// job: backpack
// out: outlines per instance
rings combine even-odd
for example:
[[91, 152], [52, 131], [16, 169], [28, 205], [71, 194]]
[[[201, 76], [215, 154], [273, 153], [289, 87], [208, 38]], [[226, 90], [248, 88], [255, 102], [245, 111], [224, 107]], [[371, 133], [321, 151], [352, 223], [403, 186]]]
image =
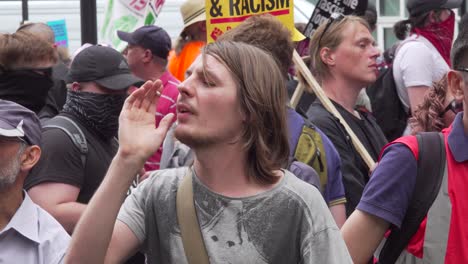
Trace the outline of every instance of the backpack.
[[379, 256], [379, 260], [378, 264], [390, 264], [396, 261], [408, 244], [410, 240], [417, 231], [421, 223], [425, 217], [436, 198], [440, 189], [444, 175], [446, 158], [444, 139], [442, 134], [438, 132], [424, 132], [416, 135], [418, 143], [418, 151], [419, 155], [417, 164], [418, 168], [417, 176], [415, 184], [416, 187], [408, 207], [400, 229], [394, 227], [383, 246]]
[[366, 91], [369, 97], [371, 104], [373, 116], [374, 116], [378, 124], [384, 133], [389, 142], [401, 136], [406, 128], [409, 115], [405, 109], [398, 95], [395, 81], [393, 75], [393, 67], [391, 64], [389, 67], [381, 71], [380, 75], [374, 83], [367, 87]]
[[319, 190], [323, 191], [327, 183], [328, 179], [326, 160], [326, 155], [321, 134], [318, 133], [315, 127], [311, 122], [300, 115], [292, 109], [288, 109], [287, 115], [288, 123], [288, 127], [290, 139], [290, 160], [301, 162], [313, 168], [318, 176]]
[[84, 134], [78, 125], [71, 119], [64, 116], [58, 115], [54, 117], [43, 122], [42, 127], [43, 129], [50, 128], [57, 128], [61, 130], [66, 134], [67, 134], [72, 141], [75, 146], [79, 149], [82, 163], [83, 167], [85, 167], [88, 152], [88, 148], [86, 139]]
[[387, 139], [390, 142], [402, 136], [407, 126], [407, 121], [410, 116], [411, 110], [406, 110], [399, 97], [396, 84], [393, 75], [393, 61], [399, 49], [405, 44], [409, 42], [415, 41], [415, 39], [408, 38], [400, 43], [395, 44], [385, 52], [385, 61], [388, 66], [380, 70], [377, 80], [366, 88], [366, 92], [370, 100], [372, 109], [372, 113]]

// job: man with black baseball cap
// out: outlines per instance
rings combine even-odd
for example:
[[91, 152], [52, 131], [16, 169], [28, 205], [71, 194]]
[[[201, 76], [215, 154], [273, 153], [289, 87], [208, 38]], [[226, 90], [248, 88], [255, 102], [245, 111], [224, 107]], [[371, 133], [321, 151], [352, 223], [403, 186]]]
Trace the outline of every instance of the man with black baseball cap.
[[59, 223], [47, 212], [32, 202], [27, 193], [22, 190], [24, 181], [41, 156], [41, 128], [39, 119], [34, 112], [16, 103], [0, 99], [0, 250], [0, 263], [62, 263], [70, 238], [70, 237]]
[[[151, 25], [139, 27], [136, 31], [129, 33], [121, 31], [117, 31], [118, 37], [122, 40], [128, 42], [128, 47], [126, 55], [129, 66], [134, 75], [146, 81], [161, 79], [163, 86], [162, 95], [158, 103], [156, 111], [156, 127], [163, 117], [170, 113], [176, 114], [176, 109], [175, 104], [179, 93], [177, 87], [180, 82], [166, 69], [168, 62], [168, 55], [171, 48], [171, 40], [167, 32], [163, 29], [157, 26]], [[159, 169], [162, 151], [162, 146], [145, 164], [146, 171]]]
[[61, 113], [57, 116], [45, 122], [42, 138], [43, 155], [38, 164], [26, 181], [25, 186], [32, 199], [48, 211], [71, 233], [87, 204], [102, 180], [113, 157], [117, 151], [118, 145], [115, 139], [118, 127], [118, 118], [129, 87], [141, 83], [141, 80], [132, 75], [125, 59], [119, 52], [109, 47], [95, 45], [84, 49], [76, 55], [72, 62], [67, 79], [70, 88], [68, 92], [67, 101]]

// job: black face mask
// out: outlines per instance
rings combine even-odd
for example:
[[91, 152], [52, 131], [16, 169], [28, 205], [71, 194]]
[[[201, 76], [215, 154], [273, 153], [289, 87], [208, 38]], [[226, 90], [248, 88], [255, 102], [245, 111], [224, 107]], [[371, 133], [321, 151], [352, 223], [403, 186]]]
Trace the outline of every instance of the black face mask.
[[126, 97], [126, 93], [118, 94], [99, 94], [87, 92], [80, 92], [68, 91], [67, 100], [63, 108], [63, 112], [72, 114], [76, 116], [91, 128], [103, 138], [106, 139], [111, 139], [117, 135], [118, 127], [118, 119]]
[[0, 72], [0, 99], [12, 101], [17, 103], [31, 110], [37, 114], [45, 105], [48, 92], [53, 85], [53, 81], [51, 78], [51, 68], [45, 69], [30, 69], [6, 71]]

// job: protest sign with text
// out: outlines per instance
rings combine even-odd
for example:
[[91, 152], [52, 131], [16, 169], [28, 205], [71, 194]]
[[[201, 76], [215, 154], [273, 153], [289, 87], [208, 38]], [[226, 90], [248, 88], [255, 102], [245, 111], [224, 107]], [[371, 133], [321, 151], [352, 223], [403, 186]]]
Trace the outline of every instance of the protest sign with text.
[[55, 44], [58, 46], [64, 47], [68, 47], [68, 36], [65, 19], [61, 19], [61, 20], [48, 21], [47, 24], [53, 31], [55, 36]]
[[[329, 19], [333, 13], [337, 13], [345, 15], [354, 14], [360, 15], [364, 14], [368, 4], [368, 0], [320, 0], [316, 5], [307, 25], [306, 26], [303, 33], [307, 38], [310, 38], [318, 27], [323, 23]], [[307, 39], [298, 44], [298, 51], [301, 56], [308, 54], [309, 39]]]
[[235, 27], [249, 17], [254, 15], [267, 14], [271, 14], [281, 21], [284, 25], [294, 33], [294, 18], [293, 11], [294, 9], [293, 0], [206, 0], [207, 33], [207, 38], [208, 42], [214, 42], [221, 35], [228, 30]]
[[310, 38], [319, 25], [325, 21], [330, 17], [332, 13], [338, 13], [346, 15], [351, 14], [355, 14], [362, 15], [367, 8], [368, 2], [367, 0], [320, 0], [317, 4], [311, 17], [304, 31], [304, 35]]

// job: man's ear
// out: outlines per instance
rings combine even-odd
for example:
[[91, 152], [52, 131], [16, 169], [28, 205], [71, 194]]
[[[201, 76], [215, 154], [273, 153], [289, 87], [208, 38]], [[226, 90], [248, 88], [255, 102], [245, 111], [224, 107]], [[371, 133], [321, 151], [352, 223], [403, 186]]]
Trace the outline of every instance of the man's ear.
[[457, 101], [463, 101], [464, 97], [464, 90], [465, 82], [462, 75], [459, 72], [451, 70], [447, 73], [447, 80], [448, 88], [454, 97]]
[[152, 50], [146, 49], [145, 48], [143, 55], [142, 61], [143, 63], [147, 63], [151, 61], [152, 61], [153, 57], [153, 55], [151, 51]]
[[21, 170], [24, 171], [28, 172], [36, 165], [40, 158], [41, 154], [41, 150], [39, 146], [35, 145], [31, 146], [29, 146], [26, 148], [21, 156]]
[[330, 66], [334, 66], [336, 64], [335, 55], [333, 51], [329, 48], [327, 47], [325, 47], [320, 50], [320, 57], [323, 63]]

